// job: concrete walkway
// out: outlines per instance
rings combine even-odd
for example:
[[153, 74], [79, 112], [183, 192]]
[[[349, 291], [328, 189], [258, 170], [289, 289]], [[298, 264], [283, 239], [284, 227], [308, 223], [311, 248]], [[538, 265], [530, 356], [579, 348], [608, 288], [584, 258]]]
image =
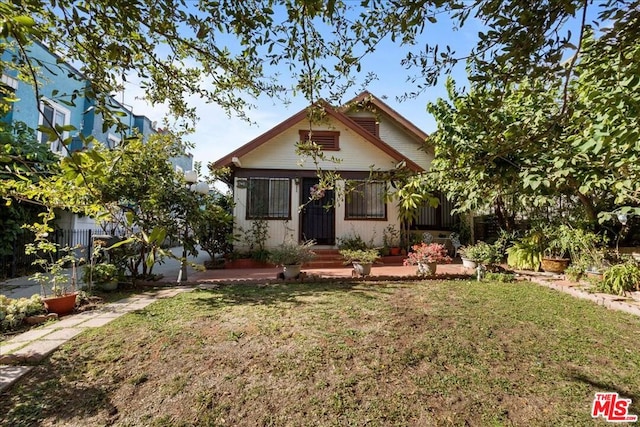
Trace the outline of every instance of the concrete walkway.
[[41, 361], [59, 347], [86, 329], [100, 327], [125, 314], [142, 309], [159, 299], [172, 297], [178, 294], [193, 289], [188, 287], [177, 287], [154, 291], [150, 291], [112, 303], [106, 304], [98, 309], [64, 317], [59, 321], [50, 322], [43, 327], [34, 329], [18, 335], [5, 342], [0, 342], [0, 392], [7, 388], [32, 369], [32, 366], [20, 366], [21, 363], [33, 364]]

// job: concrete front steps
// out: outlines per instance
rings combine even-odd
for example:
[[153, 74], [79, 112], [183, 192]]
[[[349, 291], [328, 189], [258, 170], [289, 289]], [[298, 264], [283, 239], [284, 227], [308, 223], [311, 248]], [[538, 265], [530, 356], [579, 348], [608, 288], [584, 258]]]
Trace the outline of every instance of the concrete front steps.
[[[346, 266], [342, 257], [337, 249], [314, 249], [316, 256], [313, 260], [308, 263], [305, 263], [303, 267], [312, 269], [321, 268], [343, 268]], [[397, 256], [385, 256], [378, 259], [378, 264], [389, 265], [402, 265], [403, 261], [406, 257], [401, 255]]]

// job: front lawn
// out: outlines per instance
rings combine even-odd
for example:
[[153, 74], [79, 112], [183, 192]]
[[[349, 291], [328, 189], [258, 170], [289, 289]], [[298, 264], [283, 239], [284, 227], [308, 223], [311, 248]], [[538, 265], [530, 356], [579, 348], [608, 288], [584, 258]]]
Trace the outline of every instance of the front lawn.
[[374, 425], [571, 426], [605, 423], [590, 419], [591, 404], [596, 391], [613, 391], [633, 400], [631, 413], [640, 414], [640, 318], [616, 312], [528, 283], [503, 284], [466, 281], [427, 281], [406, 283], [294, 284], [263, 286], [238, 285], [185, 293], [121, 318], [102, 328], [88, 331], [61, 348], [10, 391], [0, 395], [0, 425], [133, 425], [156, 426], [216, 425]]

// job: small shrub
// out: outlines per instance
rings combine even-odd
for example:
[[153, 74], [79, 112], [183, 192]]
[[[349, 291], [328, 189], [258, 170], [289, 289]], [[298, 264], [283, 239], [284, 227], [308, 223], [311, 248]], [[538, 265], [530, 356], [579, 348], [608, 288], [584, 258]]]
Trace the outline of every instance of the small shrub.
[[502, 259], [503, 255], [500, 245], [495, 244], [491, 245], [482, 241], [478, 241], [475, 245], [470, 245], [459, 249], [458, 252], [466, 258], [484, 265], [491, 265], [500, 263]]
[[379, 256], [379, 252], [378, 249], [354, 250], [343, 249], [339, 251], [340, 255], [345, 258], [345, 264], [354, 262], [367, 263], [372, 263], [376, 261]]
[[8, 331], [16, 329], [21, 325], [25, 317], [46, 313], [43, 301], [40, 295], [35, 294], [28, 298], [12, 299], [0, 294], [0, 331]]
[[417, 245], [412, 246], [412, 250], [404, 261], [404, 265], [416, 265], [421, 263], [425, 264], [432, 263], [449, 263], [452, 261], [448, 254], [448, 250], [444, 245], [436, 243], [426, 244], [425, 242]]
[[102, 284], [110, 282], [117, 279], [119, 275], [116, 265], [108, 263], [100, 263], [93, 266], [93, 267], [89, 264], [84, 266], [82, 279], [84, 283], [88, 283], [92, 280], [92, 283]]
[[400, 244], [400, 231], [396, 228], [394, 224], [390, 224], [383, 230], [383, 247], [398, 247]]
[[359, 235], [354, 234], [350, 235], [347, 235], [337, 238], [337, 245], [339, 250], [366, 250], [368, 247], [367, 243]]
[[316, 253], [312, 251], [312, 247], [315, 245], [315, 241], [311, 240], [302, 243], [292, 242], [286, 242], [270, 250], [269, 257], [269, 261], [277, 265], [297, 265], [302, 264], [311, 260], [315, 257]]
[[517, 269], [539, 271], [544, 249], [542, 243], [542, 234], [535, 232], [514, 243], [511, 247], [507, 249], [507, 262], [508, 266]]
[[640, 290], [640, 266], [634, 262], [626, 262], [626, 263], [615, 265], [610, 267], [604, 272], [602, 281], [599, 282], [596, 286], [598, 290], [604, 292], [623, 296], [628, 291]]
[[571, 281], [577, 282], [580, 279], [584, 272], [584, 267], [583, 269], [580, 265], [576, 265], [572, 264], [565, 269], [564, 273], [567, 279]]

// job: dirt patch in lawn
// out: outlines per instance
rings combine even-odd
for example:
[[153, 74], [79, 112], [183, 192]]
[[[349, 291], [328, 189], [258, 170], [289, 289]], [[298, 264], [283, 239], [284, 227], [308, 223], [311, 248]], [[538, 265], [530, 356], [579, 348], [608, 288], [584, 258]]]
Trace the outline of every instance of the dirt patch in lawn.
[[105, 327], [82, 334], [60, 350], [0, 399], [0, 421], [8, 425], [143, 425], [148, 426], [215, 425], [581, 425], [591, 424], [590, 405], [595, 391], [616, 391], [633, 400], [635, 413], [640, 395], [640, 356], [631, 338], [640, 332], [639, 319], [573, 299], [530, 284], [492, 284], [458, 281], [426, 282], [382, 283], [283, 284], [263, 287], [238, 285], [182, 294], [123, 317]]

